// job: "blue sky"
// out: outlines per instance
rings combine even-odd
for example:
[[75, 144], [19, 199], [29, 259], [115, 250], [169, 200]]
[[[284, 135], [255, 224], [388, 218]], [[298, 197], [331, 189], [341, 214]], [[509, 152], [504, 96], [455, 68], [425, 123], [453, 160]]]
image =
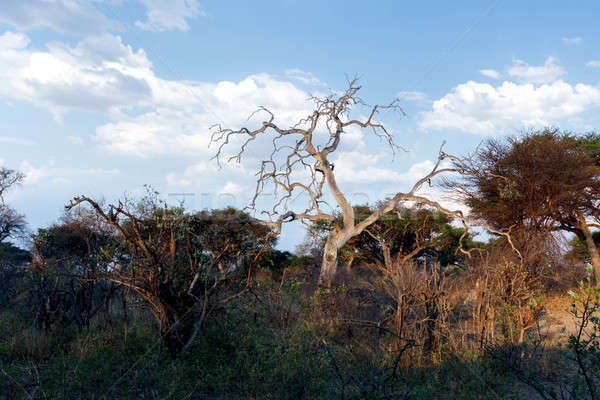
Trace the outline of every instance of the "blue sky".
[[[550, 125], [578, 132], [598, 129], [600, 97], [600, 39], [597, 27], [600, 2], [516, 1], [410, 2], [318, 1], [228, 2], [185, 0], [3, 0], [0, 4], [0, 164], [26, 173], [25, 183], [7, 197], [13, 206], [26, 215], [32, 229], [54, 222], [70, 198], [81, 193], [114, 201], [125, 193], [139, 195], [143, 184], [151, 184], [170, 200], [173, 193], [195, 193], [185, 201], [190, 208], [245, 206], [253, 189], [255, 167], [267, 150], [264, 143], [256, 143], [241, 164], [219, 167], [211, 159], [215, 149], [208, 147], [210, 125], [217, 123], [238, 128], [258, 105], [273, 108], [281, 125], [290, 124], [310, 111], [309, 94], [323, 95], [345, 88], [346, 76], [360, 75], [361, 97], [369, 103], [387, 103], [398, 97], [407, 115], [385, 114], [380, 117], [392, 131], [398, 144], [407, 149], [392, 159], [386, 147], [366, 132], [349, 131], [335, 160], [339, 183], [355, 203], [373, 202], [397, 191], [404, 190], [430, 168], [441, 143], [446, 140], [446, 151], [460, 156], [471, 151], [483, 140]], [[281, 247], [292, 248], [304, 236], [299, 225], [284, 229]], [[434, 189], [429, 195], [440, 196]]]

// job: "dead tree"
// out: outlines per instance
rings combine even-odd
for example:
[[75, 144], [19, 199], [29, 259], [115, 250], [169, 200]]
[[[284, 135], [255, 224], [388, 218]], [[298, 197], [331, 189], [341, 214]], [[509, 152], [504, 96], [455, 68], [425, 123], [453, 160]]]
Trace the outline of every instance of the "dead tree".
[[[252, 142], [269, 134], [273, 134], [271, 154], [260, 163], [254, 196], [248, 208], [255, 211], [257, 199], [271, 187], [276, 195], [272, 209], [264, 212], [269, 218], [264, 223], [272, 227], [279, 234], [283, 223], [299, 220], [305, 223], [328, 221], [334, 225], [326, 240], [319, 279], [319, 285], [330, 286], [337, 270], [338, 252], [351, 238], [359, 234], [385, 214], [400, 207], [407, 201], [423, 203], [462, 220], [467, 221], [460, 211], [447, 210], [438, 203], [417, 194], [420, 188], [440, 174], [461, 172], [453, 167], [444, 167], [442, 161], [457, 158], [446, 154], [440, 149], [437, 160], [431, 171], [415, 183], [407, 193], [400, 192], [378, 206], [369, 216], [357, 222], [352, 205], [339, 187], [330, 157], [339, 147], [347, 130], [351, 128], [366, 129], [387, 143], [393, 155], [398, 148], [391, 133], [376, 117], [381, 110], [403, 112], [396, 100], [386, 105], [369, 106], [357, 96], [360, 87], [355, 79], [348, 83], [348, 88], [342, 93], [323, 98], [313, 97], [314, 111], [291, 127], [283, 127], [275, 123], [275, 116], [267, 107], [261, 107], [250, 117], [263, 112], [267, 117], [257, 129], [240, 128], [234, 129], [217, 126], [211, 137], [211, 142], [219, 143], [215, 158], [219, 164], [222, 159], [240, 162], [242, 156]], [[308, 196], [308, 203], [305, 209], [295, 212], [290, 209], [290, 201], [301, 192]], [[242, 137], [242, 143], [238, 152], [228, 157], [224, 156], [224, 148], [238, 137]], [[326, 189], [342, 212], [342, 224], [337, 224], [334, 209], [326, 201]], [[352, 117], [351, 112], [357, 106], [369, 107], [368, 116], [363, 120]], [[508, 236], [507, 232], [498, 232], [502, 235]], [[325, 136], [325, 140], [319, 140], [320, 136]]]

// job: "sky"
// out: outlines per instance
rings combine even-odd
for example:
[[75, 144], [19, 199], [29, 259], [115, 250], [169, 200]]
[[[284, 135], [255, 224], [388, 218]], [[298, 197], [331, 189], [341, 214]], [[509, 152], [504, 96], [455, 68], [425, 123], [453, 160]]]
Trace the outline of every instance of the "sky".
[[[360, 77], [360, 97], [369, 104], [387, 104], [397, 98], [405, 113], [384, 113], [376, 117], [388, 127], [403, 150], [392, 156], [388, 147], [369, 132], [356, 129], [345, 131], [340, 148], [331, 158], [335, 164], [338, 182], [353, 204], [373, 203], [409, 187], [430, 170], [444, 141], [444, 152], [461, 156], [471, 153], [481, 141], [550, 126], [579, 133], [598, 129], [600, 98], [600, 34], [597, 23], [599, 1], [420, 1], [300, 1], [96, 0], [1, 0], [0, 5], [0, 165], [26, 174], [23, 184], [8, 194], [7, 201], [27, 218], [31, 231], [55, 222], [72, 196], [85, 195], [112, 202], [124, 196], [141, 196], [144, 184], [150, 185], [171, 203], [183, 200], [191, 210], [228, 206], [245, 207], [252, 197], [259, 162], [270, 153], [268, 141], [256, 141], [240, 162], [217, 166], [214, 146], [210, 146], [210, 127], [218, 123], [225, 127], [258, 126], [260, 119], [247, 119], [260, 105], [273, 111], [280, 126], [292, 125], [311, 111], [310, 96], [332, 95], [346, 88], [348, 77]], [[279, 247], [292, 250], [305, 236], [300, 225], [284, 226]], [[356, 116], [366, 116], [366, 109], [356, 109]], [[269, 207], [268, 195], [258, 205]]]

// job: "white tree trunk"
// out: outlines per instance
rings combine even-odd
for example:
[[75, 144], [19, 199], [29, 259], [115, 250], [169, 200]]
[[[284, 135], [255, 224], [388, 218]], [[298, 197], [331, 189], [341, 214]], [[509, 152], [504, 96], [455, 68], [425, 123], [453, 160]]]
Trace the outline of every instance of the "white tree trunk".
[[337, 270], [338, 254], [338, 241], [339, 237], [338, 234], [330, 234], [326, 241], [323, 254], [322, 263], [320, 271], [319, 280], [319, 286], [324, 287], [330, 287], [334, 277]]

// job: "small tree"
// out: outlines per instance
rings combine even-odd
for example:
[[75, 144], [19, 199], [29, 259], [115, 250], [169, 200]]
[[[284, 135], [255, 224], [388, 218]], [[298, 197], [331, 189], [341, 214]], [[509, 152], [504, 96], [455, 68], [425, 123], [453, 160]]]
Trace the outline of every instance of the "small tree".
[[124, 202], [104, 207], [88, 197], [77, 197], [67, 206], [68, 210], [82, 203], [88, 204], [95, 215], [105, 223], [113, 227], [121, 244], [118, 248], [102, 249], [106, 258], [114, 267], [105, 275], [105, 279], [135, 291], [153, 314], [158, 322], [161, 336], [170, 351], [174, 353], [186, 350], [203, 327], [206, 320], [216, 309], [245, 292], [249, 286], [252, 267], [263, 251], [274, 244], [275, 239], [268, 228], [256, 222], [246, 214], [233, 209], [207, 211], [195, 214], [186, 213], [182, 208], [170, 208], [156, 198], [156, 193], [152, 193], [139, 203]]
[[23, 296], [38, 326], [48, 329], [57, 324], [64, 326], [75, 324], [80, 330], [88, 326], [93, 317], [102, 309], [108, 309], [109, 303], [118, 286], [103, 279], [111, 266], [102, 254], [101, 249], [115, 246], [116, 242], [111, 230], [105, 226], [94, 224], [90, 219], [76, 218], [66, 215], [61, 222], [39, 230], [33, 236], [33, 259], [26, 269], [26, 276]]

